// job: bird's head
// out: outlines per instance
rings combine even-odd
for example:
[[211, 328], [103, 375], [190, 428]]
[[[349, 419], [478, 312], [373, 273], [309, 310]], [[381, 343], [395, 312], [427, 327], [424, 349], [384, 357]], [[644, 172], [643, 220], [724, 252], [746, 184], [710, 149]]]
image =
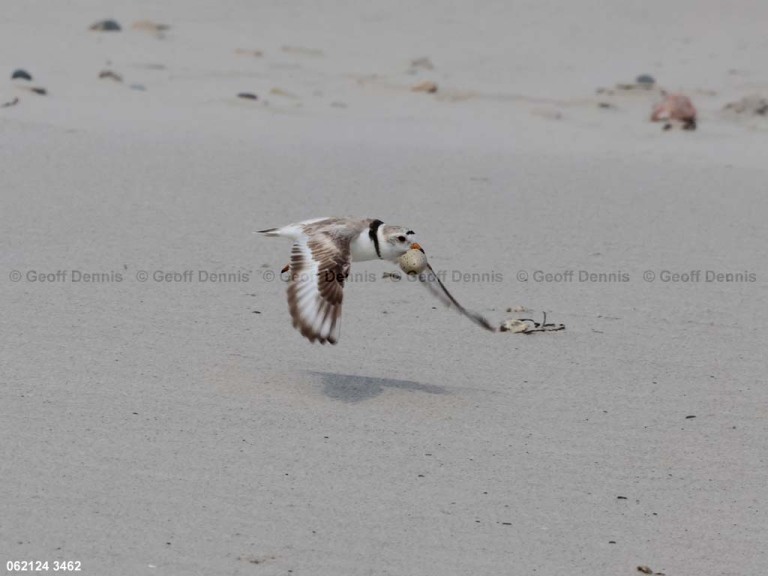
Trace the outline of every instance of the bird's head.
[[415, 241], [415, 233], [410, 229], [404, 227], [384, 225], [381, 231], [383, 241], [381, 244], [381, 258], [389, 260], [395, 260], [403, 254], [415, 246], [421, 248]]

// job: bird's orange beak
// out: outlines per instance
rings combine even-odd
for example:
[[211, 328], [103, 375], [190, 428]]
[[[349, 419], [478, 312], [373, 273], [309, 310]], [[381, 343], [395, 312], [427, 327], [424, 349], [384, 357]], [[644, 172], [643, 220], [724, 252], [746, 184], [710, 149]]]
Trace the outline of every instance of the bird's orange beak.
[[425, 253], [424, 249], [417, 243], [412, 243], [411, 245], [411, 249], [414, 249], [419, 250], [423, 253]]

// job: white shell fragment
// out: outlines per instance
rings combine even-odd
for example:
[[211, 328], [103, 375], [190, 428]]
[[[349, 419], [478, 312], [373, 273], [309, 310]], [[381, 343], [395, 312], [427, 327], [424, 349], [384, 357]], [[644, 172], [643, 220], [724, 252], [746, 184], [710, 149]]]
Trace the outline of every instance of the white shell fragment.
[[424, 271], [427, 265], [427, 259], [424, 253], [418, 249], [411, 249], [402, 255], [398, 260], [400, 268], [407, 274], [418, 274]]
[[543, 313], [543, 322], [539, 323], [531, 319], [509, 319], [503, 322], [499, 327], [499, 331], [503, 332], [520, 333], [547, 332], [560, 331], [565, 329], [565, 325], [561, 323], [556, 324], [552, 323], [547, 323], [547, 314]]
[[532, 329], [533, 325], [521, 320], [517, 319], [507, 320], [501, 324], [500, 331], [505, 332], [510, 332], [515, 333], [526, 332]]

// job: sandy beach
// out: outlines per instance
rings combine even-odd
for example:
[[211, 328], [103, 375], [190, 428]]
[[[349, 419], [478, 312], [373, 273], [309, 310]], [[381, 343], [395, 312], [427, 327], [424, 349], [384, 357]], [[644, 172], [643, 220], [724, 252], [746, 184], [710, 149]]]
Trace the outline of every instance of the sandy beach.
[[[725, 107], [748, 96], [768, 97], [765, 57], [768, 5], [758, 1], [683, 1], [422, 3], [274, 2], [83, 2], [11, 2], [0, 20], [0, 309], [2, 331], [0, 405], [0, 570], [22, 574], [22, 561], [77, 562], [82, 575], [188, 574], [330, 575], [636, 575], [640, 566], [668, 576], [762, 576], [768, 572], [768, 391], [766, 387], [768, 115]], [[378, 262], [355, 263], [345, 291], [341, 339], [337, 346], [311, 344], [292, 328], [280, 269], [290, 258], [290, 241], [260, 237], [255, 231], [315, 217], [347, 214], [411, 227], [458, 300], [498, 323], [517, 316], [566, 324], [565, 331], [530, 334], [486, 333], [439, 303], [413, 281], [384, 279], [393, 266]], [[697, 130], [666, 129], [648, 120], [662, 90], [687, 94], [698, 110]], [[120, 31], [89, 30], [104, 18], [117, 21]], [[656, 80], [650, 88], [633, 85], [642, 73]], [[411, 90], [429, 81], [436, 92]]]

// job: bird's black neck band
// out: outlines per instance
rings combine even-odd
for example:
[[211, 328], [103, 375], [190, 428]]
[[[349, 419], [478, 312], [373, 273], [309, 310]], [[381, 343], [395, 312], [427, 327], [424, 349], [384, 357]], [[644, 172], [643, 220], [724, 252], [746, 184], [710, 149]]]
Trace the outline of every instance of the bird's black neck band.
[[381, 255], [379, 242], [378, 235], [378, 228], [384, 223], [380, 220], [376, 219], [370, 223], [369, 233], [369, 237], [374, 245], [377, 256], [381, 259]]

